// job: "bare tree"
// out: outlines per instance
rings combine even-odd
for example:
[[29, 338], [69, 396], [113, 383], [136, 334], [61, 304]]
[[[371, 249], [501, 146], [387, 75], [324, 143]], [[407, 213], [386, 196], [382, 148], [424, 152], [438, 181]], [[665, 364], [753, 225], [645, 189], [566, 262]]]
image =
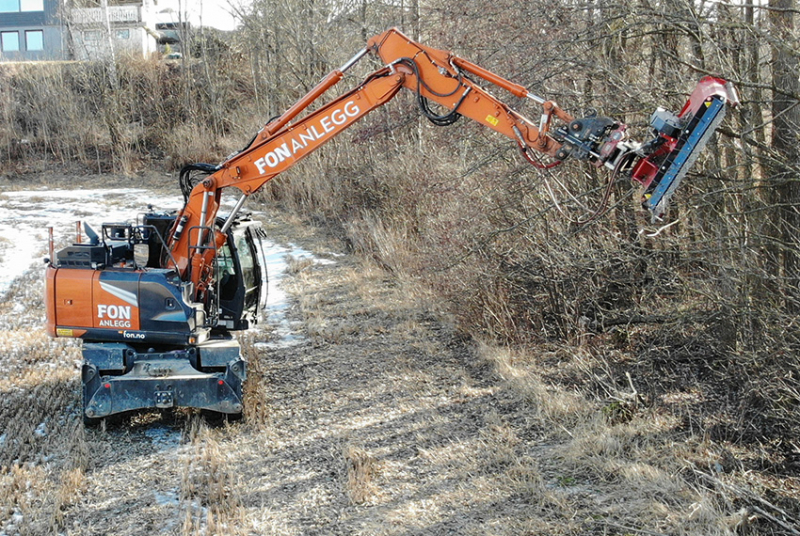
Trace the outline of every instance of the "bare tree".
[[[773, 91], [772, 112], [772, 147], [776, 156], [771, 170], [775, 196], [774, 202], [778, 225], [776, 238], [782, 258], [782, 267], [784, 276], [787, 312], [800, 312], [800, 225], [800, 216], [797, 208], [800, 203], [800, 180], [797, 175], [800, 162], [800, 105], [800, 84], [798, 80], [798, 50], [793, 46], [797, 43], [795, 30], [796, 0], [770, 0], [770, 26], [773, 40], [771, 44], [772, 62], [772, 87]], [[776, 251], [774, 257], [779, 258]]]

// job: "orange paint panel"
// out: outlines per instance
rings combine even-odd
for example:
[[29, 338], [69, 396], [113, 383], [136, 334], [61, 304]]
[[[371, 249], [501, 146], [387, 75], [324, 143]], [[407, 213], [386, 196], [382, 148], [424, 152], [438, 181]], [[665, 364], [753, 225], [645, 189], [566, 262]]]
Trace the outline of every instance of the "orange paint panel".
[[54, 337], [56, 336], [56, 324], [55, 289], [55, 281], [57, 269], [49, 265], [46, 270], [46, 287], [45, 296], [46, 318], [46, 331], [49, 336]]
[[[97, 272], [93, 270], [60, 269], [56, 270], [48, 270], [48, 298], [52, 291], [53, 295], [55, 318], [52, 322], [54, 326], [92, 327], [93, 323], [92, 306], [92, 276]], [[48, 316], [50, 313], [50, 305], [48, 305]], [[51, 271], [54, 272], [51, 281]]]

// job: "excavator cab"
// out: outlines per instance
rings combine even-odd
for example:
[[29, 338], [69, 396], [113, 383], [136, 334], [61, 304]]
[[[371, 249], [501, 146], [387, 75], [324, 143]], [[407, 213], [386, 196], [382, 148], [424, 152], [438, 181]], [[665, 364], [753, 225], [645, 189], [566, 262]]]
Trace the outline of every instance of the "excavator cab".
[[259, 222], [248, 219], [241, 219], [231, 227], [227, 234], [227, 241], [217, 253], [215, 271], [217, 312], [216, 327], [228, 330], [246, 330], [258, 322], [260, 312], [266, 304], [267, 290], [267, 273], [262, 241], [264, 234]]
[[[263, 242], [265, 235], [260, 223], [247, 216], [236, 218], [226, 233], [226, 242], [216, 253], [215, 260], [213, 289], [206, 300], [206, 326], [219, 332], [245, 330], [258, 323], [260, 312], [266, 305], [268, 279]], [[161, 237], [166, 235], [177, 217], [173, 214], [149, 214], [144, 217], [144, 227], [153, 229], [148, 240], [149, 253], [147, 266], [153, 268], [163, 264], [162, 259], [166, 250], [162, 243]], [[225, 222], [225, 218], [218, 218], [216, 223], [218, 228], [222, 228]]]

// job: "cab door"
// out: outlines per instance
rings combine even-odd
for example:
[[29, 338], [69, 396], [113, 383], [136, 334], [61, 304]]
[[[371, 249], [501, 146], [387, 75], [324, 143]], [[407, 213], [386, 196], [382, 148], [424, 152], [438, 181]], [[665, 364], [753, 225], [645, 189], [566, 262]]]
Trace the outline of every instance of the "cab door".
[[266, 306], [267, 286], [267, 276], [265, 259], [261, 239], [264, 233], [256, 222], [246, 222], [246, 224], [234, 226], [229, 232], [226, 244], [218, 251], [216, 274], [219, 309], [218, 324], [230, 330], [240, 330], [247, 329], [259, 320], [260, 312]]
[[253, 246], [254, 254], [254, 260], [259, 272], [260, 278], [260, 288], [258, 304], [258, 313], [266, 309], [268, 294], [268, 273], [267, 269], [266, 256], [262, 239], [266, 239], [266, 235], [263, 229], [259, 227], [251, 227], [247, 229], [251, 236], [251, 242]]

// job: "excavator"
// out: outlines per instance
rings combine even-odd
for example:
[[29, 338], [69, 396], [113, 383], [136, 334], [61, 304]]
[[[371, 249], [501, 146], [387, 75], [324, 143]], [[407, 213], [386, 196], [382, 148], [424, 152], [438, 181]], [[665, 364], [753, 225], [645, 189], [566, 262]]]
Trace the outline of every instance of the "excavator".
[[[577, 159], [640, 183], [643, 205], [656, 218], [662, 217], [676, 189], [722, 119], [727, 108], [739, 103], [733, 84], [710, 75], [702, 78], [678, 114], [659, 108], [651, 116], [652, 138], [642, 143], [628, 138], [626, 124], [594, 113], [576, 118], [553, 102], [456, 55], [417, 43], [394, 28], [368, 39], [367, 46], [340, 68], [331, 72], [283, 114], [267, 122], [246, 147], [218, 165], [190, 164], [179, 172], [184, 205], [177, 213], [145, 213], [134, 223], [107, 223], [98, 231], [78, 225], [76, 242], [55, 253], [51, 228], [50, 255], [46, 269], [47, 329], [49, 336], [82, 338], [82, 410], [85, 424], [94, 425], [110, 415], [147, 408], [191, 407], [233, 418], [242, 416], [247, 365], [232, 332], [248, 329], [258, 322], [264, 304], [266, 275], [262, 243], [264, 234], [258, 222], [240, 214], [247, 197], [377, 108], [391, 101], [403, 87], [414, 94], [421, 113], [437, 126], [451, 125], [464, 116], [514, 141], [525, 159], [538, 168], [550, 168], [568, 159]], [[378, 58], [382, 66], [367, 76], [360, 84], [322, 105], [317, 105], [321, 96], [343, 79], [346, 72], [368, 54]], [[542, 107], [537, 122], [527, 118], [481, 87], [488, 84]], [[232, 188], [241, 195], [226, 217], [220, 215], [222, 193]]]

